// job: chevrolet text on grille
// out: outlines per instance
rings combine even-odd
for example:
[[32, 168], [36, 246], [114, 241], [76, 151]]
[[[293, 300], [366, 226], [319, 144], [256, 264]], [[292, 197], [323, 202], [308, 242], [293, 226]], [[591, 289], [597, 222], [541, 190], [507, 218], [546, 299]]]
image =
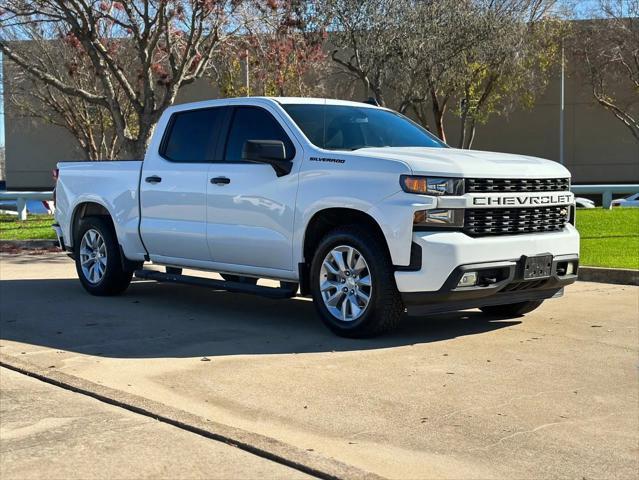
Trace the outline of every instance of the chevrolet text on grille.
[[560, 204], [568, 204], [572, 203], [572, 194], [549, 194], [547, 195], [529, 195], [499, 196], [485, 196], [473, 197], [473, 205], [478, 206], [516, 206], [537, 205]]

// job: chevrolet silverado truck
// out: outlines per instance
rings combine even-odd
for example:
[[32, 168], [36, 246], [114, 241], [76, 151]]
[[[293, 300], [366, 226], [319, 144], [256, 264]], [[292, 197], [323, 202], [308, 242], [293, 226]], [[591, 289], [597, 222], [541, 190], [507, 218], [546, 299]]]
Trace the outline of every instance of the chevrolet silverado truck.
[[[475, 308], [499, 317], [520, 316], [540, 306], [544, 300], [563, 295], [563, 288], [576, 280], [579, 260], [579, 237], [574, 225], [574, 197], [570, 190], [570, 172], [557, 162], [520, 155], [452, 149], [411, 120], [391, 110], [364, 103], [319, 99], [251, 97], [210, 101], [172, 106], [161, 117], [143, 160], [59, 163], [57, 176], [55, 229], [61, 246], [73, 257], [81, 284], [91, 295], [120, 295], [135, 277], [280, 298], [310, 295], [323, 322], [338, 335], [356, 337], [376, 335], [394, 328], [405, 313], [418, 315]], [[182, 273], [186, 269], [221, 273], [222, 280]], [[259, 278], [279, 281], [277, 288], [257, 284]], [[143, 268], [146, 261], [162, 267]]]

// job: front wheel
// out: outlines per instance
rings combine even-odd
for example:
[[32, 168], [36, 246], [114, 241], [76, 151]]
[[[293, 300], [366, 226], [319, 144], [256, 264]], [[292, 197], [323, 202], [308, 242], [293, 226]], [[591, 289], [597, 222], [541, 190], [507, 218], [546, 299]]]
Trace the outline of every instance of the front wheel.
[[82, 285], [90, 294], [101, 296], [107, 296], [120, 294], [129, 286], [133, 272], [124, 270], [119, 246], [116, 235], [110, 222], [103, 217], [94, 217], [86, 217], [81, 220], [75, 233], [75, 258], [76, 270]]
[[486, 314], [505, 318], [509, 318], [521, 316], [530, 312], [538, 308], [543, 303], [542, 299], [537, 301], [530, 301], [511, 304], [499, 305], [480, 307], [481, 311]]
[[311, 265], [310, 284], [314, 303], [323, 322], [337, 335], [354, 338], [375, 336], [393, 329], [397, 326], [404, 310], [400, 295], [396, 288], [392, 263], [384, 243], [376, 235], [361, 226], [348, 226], [334, 229], [323, 238], [317, 249]]

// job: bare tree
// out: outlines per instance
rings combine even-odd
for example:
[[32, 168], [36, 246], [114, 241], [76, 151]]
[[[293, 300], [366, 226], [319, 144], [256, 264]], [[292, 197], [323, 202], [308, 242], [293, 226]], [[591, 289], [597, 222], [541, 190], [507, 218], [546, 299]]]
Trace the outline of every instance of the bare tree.
[[[600, 0], [596, 11], [592, 12], [594, 19], [583, 23], [578, 30], [575, 38], [577, 58], [583, 61], [586, 76], [591, 86], [593, 96], [599, 104], [608, 110], [628, 129], [635, 139], [639, 142], [639, 0]], [[633, 98], [625, 99], [619, 95], [619, 90], [628, 90], [634, 93]]]
[[403, 56], [402, 39], [408, 28], [404, 23], [412, 3], [408, 0], [326, 0], [324, 10], [332, 25], [333, 34], [330, 41], [334, 46], [331, 53], [332, 60], [360, 82], [367, 94], [372, 96], [382, 106], [386, 105], [386, 93], [393, 81], [395, 69], [401, 62]]
[[462, 54], [472, 48], [490, 34], [486, 27], [478, 19], [478, 13], [474, 2], [470, 0], [455, 0], [451, 1], [423, 2], [416, 1], [404, 23], [410, 30], [405, 36], [403, 61], [398, 71], [402, 72], [399, 90], [401, 101], [399, 108], [403, 111], [412, 108], [420, 122], [429, 128], [428, 118], [431, 117], [434, 123], [434, 131], [442, 140], [447, 141], [444, 120], [451, 101], [459, 90], [460, 74], [463, 69]]
[[[107, 109], [102, 106], [91, 103], [80, 97], [66, 94], [30, 75], [17, 65], [7, 64], [10, 71], [6, 78], [7, 87], [4, 101], [11, 102], [18, 113], [23, 117], [35, 118], [66, 129], [74, 138], [84, 153], [85, 159], [98, 160], [118, 157], [121, 146], [113, 130], [111, 118]], [[33, 39], [29, 48], [39, 51], [39, 59], [49, 72], [55, 72], [57, 78], [64, 78], [65, 82], [80, 89], [91, 90], [95, 84], [95, 76], [86, 56], [79, 55], [71, 38], [47, 40], [34, 45]], [[132, 114], [131, 107], [120, 89], [118, 94], [121, 107], [127, 116]]]
[[[144, 0], [122, 1], [72, 0], [5, 0], [0, 15], [0, 51], [26, 73], [62, 96], [77, 97], [88, 105], [104, 109], [108, 114], [117, 142], [122, 145], [121, 156], [141, 158], [163, 110], [173, 102], [180, 87], [190, 83], [203, 76], [210, 68], [215, 52], [237, 29], [232, 20], [239, 1], [235, 0]], [[90, 86], [69, 81], [68, 75], [63, 75], [42, 61], [40, 45], [54, 39], [67, 39], [75, 48], [79, 58], [85, 59], [95, 80]]]
[[536, 25], [550, 16], [554, 0], [329, 0], [329, 9], [335, 17], [335, 43], [339, 48], [333, 52], [333, 60], [363, 84], [382, 105], [389, 103], [401, 112], [413, 113], [426, 128], [431, 129], [443, 140], [447, 140], [446, 118], [449, 111], [461, 117], [460, 147], [469, 148], [474, 140], [476, 124], [485, 121], [491, 113], [504, 113], [515, 104], [531, 103], [534, 94], [545, 86], [550, 65], [556, 61], [557, 42], [555, 37], [545, 38], [550, 30], [545, 23], [542, 28]]
[[454, 112], [460, 117], [460, 131], [458, 147], [471, 149], [475, 136], [477, 124], [486, 122], [490, 115], [507, 113], [517, 107], [532, 107], [536, 97], [547, 85], [550, 72], [559, 61], [561, 38], [567, 30], [566, 24], [555, 17], [551, 9], [553, 2], [536, 0], [499, 4], [490, 2], [483, 6], [483, 13], [477, 16], [488, 28], [491, 33], [462, 52], [459, 76], [460, 80], [457, 96], [459, 103]]
[[[238, 10], [237, 17], [242, 29], [241, 34], [226, 46], [217, 57], [216, 65], [221, 92], [226, 96], [245, 95], [251, 93], [277, 96], [318, 94], [321, 90], [321, 77], [325, 70], [326, 56], [323, 47], [327, 35], [323, 16], [318, 14], [316, 0], [246, 0]], [[247, 64], [249, 69], [248, 78], [242, 78]]]

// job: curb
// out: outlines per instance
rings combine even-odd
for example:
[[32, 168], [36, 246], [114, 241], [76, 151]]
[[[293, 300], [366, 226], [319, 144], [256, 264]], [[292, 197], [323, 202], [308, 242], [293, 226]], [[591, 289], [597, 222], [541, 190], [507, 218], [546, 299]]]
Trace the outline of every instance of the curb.
[[50, 240], [32, 239], [30, 240], [0, 240], [0, 249], [6, 248], [13, 249], [34, 250], [56, 248], [58, 247], [58, 242], [55, 240]]
[[114, 389], [55, 370], [34, 365], [9, 355], [0, 353], [0, 366], [29, 376], [48, 383], [151, 418], [198, 435], [233, 446], [258, 456], [289, 467], [318, 478], [329, 480], [345, 479], [380, 480], [384, 478], [376, 474], [364, 471], [331, 458], [325, 457], [259, 434], [226, 425], [132, 394]]
[[639, 270], [606, 268], [600, 267], [589, 267], [579, 266], [578, 279], [581, 281], [595, 282], [616, 284], [625, 285], [639, 285]]

